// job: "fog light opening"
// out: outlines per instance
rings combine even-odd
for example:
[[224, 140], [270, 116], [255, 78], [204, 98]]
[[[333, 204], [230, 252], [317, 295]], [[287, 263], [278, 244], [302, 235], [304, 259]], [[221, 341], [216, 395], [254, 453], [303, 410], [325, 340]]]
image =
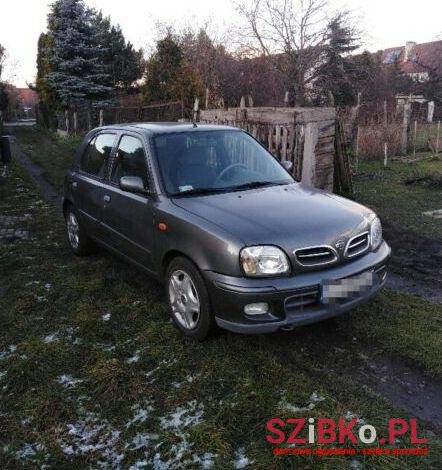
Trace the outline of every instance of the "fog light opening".
[[268, 313], [269, 309], [269, 307], [268, 303], [262, 302], [258, 302], [260, 303], [255, 303], [247, 304], [244, 308], [244, 310], [245, 314], [250, 315], [260, 315]]

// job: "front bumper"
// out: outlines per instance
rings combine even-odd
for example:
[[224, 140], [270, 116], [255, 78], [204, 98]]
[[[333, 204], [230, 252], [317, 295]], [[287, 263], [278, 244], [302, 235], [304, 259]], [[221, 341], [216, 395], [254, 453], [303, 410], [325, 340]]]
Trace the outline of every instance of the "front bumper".
[[[290, 277], [280, 278], [254, 279], [250, 278], [225, 276], [211, 271], [204, 272], [217, 324], [221, 327], [234, 332], [251, 334], [275, 332], [280, 329], [287, 329], [297, 326], [306, 325], [340, 315], [357, 306], [366, 302], [378, 292], [385, 283], [386, 279], [386, 267], [391, 251], [385, 240], [378, 249], [348, 263], [319, 271], [300, 273]], [[357, 275], [372, 269], [374, 273], [374, 280], [372, 285], [369, 289], [354, 296], [329, 304], [322, 303], [320, 299], [320, 286], [323, 281], [341, 279]], [[269, 313], [257, 316], [249, 316], [244, 313], [244, 305], [256, 302], [266, 302], [270, 305]]]

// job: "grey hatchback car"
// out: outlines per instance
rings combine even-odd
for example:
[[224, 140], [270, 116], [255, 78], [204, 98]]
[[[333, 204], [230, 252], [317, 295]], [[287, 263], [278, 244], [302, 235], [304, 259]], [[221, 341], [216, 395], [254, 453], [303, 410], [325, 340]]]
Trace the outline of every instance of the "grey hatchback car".
[[70, 247], [76, 255], [88, 254], [97, 243], [121, 256], [164, 283], [173, 321], [185, 336], [198, 340], [206, 338], [217, 325], [233, 332], [250, 333], [267, 333], [315, 322], [341, 314], [371, 298], [385, 283], [390, 248], [383, 239], [380, 221], [373, 211], [352, 201], [296, 182], [287, 170], [289, 162], [278, 162], [259, 142], [242, 130], [226, 126], [167, 123], [138, 123], [97, 128], [87, 134], [65, 179], [63, 207]]

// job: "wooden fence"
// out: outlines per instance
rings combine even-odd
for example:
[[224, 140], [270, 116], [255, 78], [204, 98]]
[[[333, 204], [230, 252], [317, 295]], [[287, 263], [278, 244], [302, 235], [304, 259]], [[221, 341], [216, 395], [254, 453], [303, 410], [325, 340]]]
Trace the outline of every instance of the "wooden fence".
[[201, 110], [196, 110], [198, 120], [203, 123], [224, 124], [242, 128], [250, 133], [269, 149], [271, 153], [281, 160], [290, 160], [293, 164], [293, 173], [296, 178], [308, 184], [322, 189], [333, 190], [334, 172], [335, 108], [301, 108], [269, 107], [241, 108]]
[[65, 134], [83, 134], [96, 127], [113, 124], [122, 123], [138, 122], [159, 121], [175, 121], [190, 116], [190, 110], [186, 109], [181, 101], [172, 101], [168, 102], [136, 107], [114, 107], [82, 109], [75, 110], [71, 109], [57, 115], [57, 128], [60, 133]]

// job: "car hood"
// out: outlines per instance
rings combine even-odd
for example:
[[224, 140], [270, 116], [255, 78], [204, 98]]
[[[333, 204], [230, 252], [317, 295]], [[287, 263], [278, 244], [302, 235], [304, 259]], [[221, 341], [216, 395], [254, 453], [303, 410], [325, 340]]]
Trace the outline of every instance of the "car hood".
[[289, 254], [293, 249], [324, 244], [332, 245], [339, 239], [346, 239], [368, 227], [367, 217], [372, 211], [350, 200], [297, 183], [288, 185], [268, 187], [250, 190], [193, 197], [184, 197], [174, 198], [173, 202], [180, 207], [222, 228], [243, 241], [245, 245], [268, 244], [282, 246]]

